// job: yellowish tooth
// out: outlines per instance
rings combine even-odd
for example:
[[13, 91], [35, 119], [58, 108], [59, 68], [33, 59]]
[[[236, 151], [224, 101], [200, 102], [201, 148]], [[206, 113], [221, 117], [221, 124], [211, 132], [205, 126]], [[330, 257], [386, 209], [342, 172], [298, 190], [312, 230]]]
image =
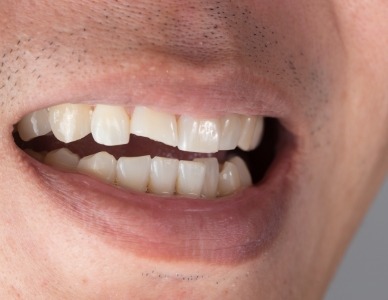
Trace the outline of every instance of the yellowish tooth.
[[36, 137], [44, 135], [51, 131], [51, 127], [49, 121], [49, 114], [47, 109], [43, 109], [30, 113], [21, 119], [23, 120], [18, 123], [17, 128], [20, 138], [24, 141], [28, 141]]
[[202, 162], [186, 161], [180, 160], [178, 168], [178, 177], [177, 181], [176, 190], [177, 194], [191, 196], [200, 196], [204, 182], [205, 176], [205, 166]]
[[252, 150], [256, 148], [260, 143], [262, 139], [264, 130], [264, 118], [262, 117], [258, 117], [252, 137], [250, 148]]
[[94, 110], [92, 115], [91, 124], [91, 131], [94, 139], [97, 143], [109, 146], [120, 145], [129, 143], [130, 129], [130, 120], [128, 115], [124, 108], [117, 106], [101, 105], [97, 105]]
[[133, 190], [141, 192], [146, 192], [149, 179], [151, 163], [151, 158], [148, 154], [148, 156], [134, 157], [122, 157], [118, 159], [117, 165], [117, 169], [116, 180], [118, 184], [123, 187]]
[[178, 121], [178, 147], [180, 150], [193, 152], [206, 153], [214, 153], [218, 151], [219, 146], [220, 132], [221, 128], [220, 123], [218, 119], [204, 119], [194, 118], [187, 116], [182, 115]]
[[78, 155], [73, 153], [68, 149], [64, 148], [59, 149], [55, 150], [48, 152], [44, 159], [44, 163], [62, 170], [68, 171], [72, 171], [76, 170], [78, 164], [80, 159]]
[[200, 162], [204, 164], [205, 168], [205, 177], [203, 187], [201, 193], [202, 196], [206, 198], [215, 198], [217, 195], [217, 189], [219, 178], [219, 164], [217, 158], [212, 157], [210, 158], [197, 158], [193, 160], [196, 162]]
[[235, 156], [227, 161], [232, 162], [237, 168], [239, 173], [240, 181], [242, 187], [247, 187], [252, 185], [252, 179], [249, 171], [248, 168], [245, 163], [240, 157], [236, 156]]
[[116, 160], [113, 156], [106, 152], [100, 152], [86, 157], [85, 157], [80, 160], [77, 168], [78, 172], [97, 178], [109, 183], [113, 183], [115, 181], [116, 173], [116, 164], [117, 164]]
[[237, 168], [233, 163], [226, 161], [223, 166], [219, 176], [218, 193], [221, 196], [225, 196], [230, 194], [234, 192], [239, 189], [241, 185], [240, 180], [239, 173]]
[[25, 149], [24, 151], [31, 157], [41, 162], [43, 162], [45, 157], [46, 153], [41, 152], [37, 152], [31, 149]]
[[221, 122], [222, 126], [219, 150], [232, 150], [236, 148], [239, 140], [240, 139], [242, 123], [241, 116], [236, 114], [231, 114], [224, 116], [221, 120]]
[[256, 125], [258, 117], [254, 116], [243, 116], [242, 119], [242, 127], [241, 136], [238, 143], [238, 147], [244, 151], [248, 151], [252, 150], [251, 145], [252, 147], [252, 139], [255, 132]]
[[170, 195], [175, 192], [175, 188], [178, 172], [178, 165], [179, 161], [176, 159], [172, 159], [160, 157], [154, 157], [151, 162], [150, 180], [148, 185], [149, 191], [155, 194], [163, 194]]
[[137, 106], [134, 110], [132, 115], [131, 126], [131, 133], [140, 136], [147, 137], [153, 140], [175, 147], [177, 146], [178, 139], [176, 118], [175, 115], [170, 114], [153, 110], [143, 106]]
[[91, 131], [91, 108], [89, 105], [81, 104], [61, 104], [49, 108], [49, 120], [51, 128], [56, 138], [61, 141], [65, 143], [69, 143], [80, 139], [88, 135]]

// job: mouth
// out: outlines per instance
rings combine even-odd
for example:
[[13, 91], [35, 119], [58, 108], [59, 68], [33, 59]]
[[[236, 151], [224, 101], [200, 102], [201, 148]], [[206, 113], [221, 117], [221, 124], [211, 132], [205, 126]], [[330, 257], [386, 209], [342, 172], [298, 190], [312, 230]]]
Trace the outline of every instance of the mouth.
[[[238, 102], [235, 108], [204, 111], [203, 107], [191, 111], [160, 105], [134, 101], [120, 105], [117, 100], [97, 103], [95, 99], [68, 103], [54, 103], [31, 111], [20, 118], [14, 127], [13, 137], [24, 162], [28, 165], [38, 183], [50, 196], [52, 202], [64, 217], [110, 245], [144, 258], [168, 261], [194, 261], [223, 264], [241, 263], [259, 256], [271, 245], [283, 226], [292, 193], [292, 177], [296, 152], [296, 139], [287, 126], [287, 120], [282, 114], [288, 110], [272, 94], [268, 99], [274, 109], [251, 108], [244, 101]], [[234, 84], [231, 93], [239, 92]]]

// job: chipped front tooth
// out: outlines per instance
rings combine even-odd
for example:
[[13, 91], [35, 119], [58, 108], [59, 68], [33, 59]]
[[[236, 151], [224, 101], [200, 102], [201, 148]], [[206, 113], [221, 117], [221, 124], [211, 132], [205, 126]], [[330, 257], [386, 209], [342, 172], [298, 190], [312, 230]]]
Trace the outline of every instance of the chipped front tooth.
[[250, 172], [243, 159], [242, 159], [238, 156], [234, 156], [234, 157], [228, 160], [228, 161], [232, 163], [237, 167], [239, 174], [240, 179], [240, 183], [242, 187], [247, 187], [252, 185], [252, 179], [250, 173]]
[[62, 148], [60, 149], [54, 150], [48, 153], [47, 154], [44, 159], [44, 163], [62, 170], [69, 171], [75, 171], [80, 160], [79, 156], [70, 151], [70, 150], [66, 148]]
[[24, 141], [28, 141], [36, 137], [44, 135], [51, 131], [49, 120], [49, 114], [47, 109], [43, 109], [30, 113], [21, 119], [23, 120], [18, 123], [17, 128], [20, 138]]
[[63, 104], [55, 106], [49, 108], [49, 120], [52, 131], [56, 138], [61, 141], [67, 143], [75, 141], [80, 139], [88, 135], [91, 131], [90, 125], [91, 123], [91, 108], [89, 105], [81, 104]]
[[242, 119], [242, 127], [241, 136], [238, 143], [238, 147], [244, 151], [248, 151], [252, 150], [251, 145], [252, 147], [252, 140], [255, 132], [257, 120], [258, 120], [258, 117], [254, 116], [243, 116]]
[[178, 147], [180, 150], [193, 152], [206, 153], [213, 153], [217, 152], [219, 147], [220, 131], [221, 126], [219, 120], [215, 119], [200, 119], [194, 118], [187, 116], [182, 115], [178, 121], [178, 137], [179, 135]]
[[186, 161], [180, 160], [178, 168], [178, 177], [176, 187], [177, 194], [191, 196], [200, 196], [204, 182], [205, 176], [205, 166], [202, 162]]
[[241, 116], [236, 114], [230, 114], [225, 116], [221, 119], [221, 123], [222, 127], [220, 141], [219, 150], [232, 150], [236, 148], [241, 134], [242, 123]]
[[141, 192], [146, 192], [149, 179], [151, 163], [151, 158], [148, 154], [148, 156], [134, 157], [122, 157], [118, 159], [117, 163], [117, 167], [116, 180], [119, 185], [126, 188]]
[[196, 162], [200, 162], [204, 164], [205, 168], [205, 176], [204, 183], [202, 188], [201, 195], [202, 196], [206, 198], [215, 198], [217, 195], [217, 189], [219, 177], [219, 164], [217, 158], [212, 157], [210, 158], [198, 158], [193, 160]]
[[176, 119], [175, 115], [170, 114], [153, 110], [146, 107], [140, 106], [136, 106], [132, 114], [131, 127], [131, 133], [140, 136], [147, 137], [151, 139], [171, 146], [176, 147], [178, 142], [177, 125]]
[[110, 183], [114, 183], [116, 172], [116, 164], [117, 164], [116, 160], [113, 156], [106, 152], [100, 152], [86, 157], [85, 157], [80, 160], [78, 165], [77, 170], [81, 173], [95, 177]]
[[178, 172], [178, 165], [179, 161], [176, 159], [165, 158], [156, 156], [152, 159], [151, 163], [150, 174], [150, 178], [148, 187], [150, 192], [157, 194], [172, 194], [175, 192], [175, 188]]
[[240, 179], [238, 170], [236, 166], [232, 163], [227, 161], [228, 162], [225, 162], [220, 173], [219, 177], [218, 190], [218, 194], [221, 196], [225, 196], [230, 194], [234, 192], [239, 189], [241, 185], [240, 183]]
[[124, 108], [116, 106], [102, 105], [96, 105], [92, 115], [91, 124], [91, 131], [94, 139], [97, 143], [109, 146], [126, 144], [129, 142], [130, 128], [130, 120], [128, 115]]

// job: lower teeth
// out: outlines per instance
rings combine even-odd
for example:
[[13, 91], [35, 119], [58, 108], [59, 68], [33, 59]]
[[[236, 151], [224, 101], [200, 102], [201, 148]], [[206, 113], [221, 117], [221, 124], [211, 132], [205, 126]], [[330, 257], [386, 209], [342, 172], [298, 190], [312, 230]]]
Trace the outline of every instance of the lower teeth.
[[242, 159], [236, 156], [220, 165], [215, 157], [203, 158], [197, 158], [192, 161], [181, 160], [169, 158], [145, 156], [137, 157], [122, 157], [117, 160], [113, 156], [105, 151], [81, 158], [66, 148], [62, 148], [47, 153], [37, 152], [29, 149], [25, 150], [29, 155], [42, 162], [63, 171], [81, 173], [123, 188], [140, 192], [145, 192], [162, 195], [180, 195], [193, 197], [212, 198], [229, 195], [244, 187], [251, 185], [252, 181], [247, 166]]

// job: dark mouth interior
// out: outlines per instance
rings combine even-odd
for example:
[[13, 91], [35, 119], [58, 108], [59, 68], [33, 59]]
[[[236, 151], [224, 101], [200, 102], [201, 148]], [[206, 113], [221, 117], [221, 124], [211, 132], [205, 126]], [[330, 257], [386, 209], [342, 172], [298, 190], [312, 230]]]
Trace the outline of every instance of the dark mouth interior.
[[96, 153], [101, 151], [105, 151], [111, 154], [116, 158], [147, 155], [174, 158], [181, 160], [192, 160], [199, 157], [216, 157], [221, 163], [231, 156], [238, 155], [245, 161], [250, 171], [252, 178], [254, 184], [260, 182], [263, 178], [276, 156], [281, 128], [282, 128], [278, 120], [273, 118], [265, 118], [265, 128], [262, 141], [258, 147], [252, 151], [247, 152], [239, 149], [228, 151], [220, 151], [212, 154], [188, 152], [179, 150], [178, 148], [169, 146], [149, 139], [131, 134], [130, 141], [127, 145], [113, 146], [107, 146], [96, 143], [90, 134], [81, 140], [66, 144], [58, 140], [51, 134], [39, 137], [27, 142], [22, 141], [16, 129], [13, 134], [16, 145], [23, 150], [30, 149], [39, 152], [50, 151], [65, 147], [82, 157]]

